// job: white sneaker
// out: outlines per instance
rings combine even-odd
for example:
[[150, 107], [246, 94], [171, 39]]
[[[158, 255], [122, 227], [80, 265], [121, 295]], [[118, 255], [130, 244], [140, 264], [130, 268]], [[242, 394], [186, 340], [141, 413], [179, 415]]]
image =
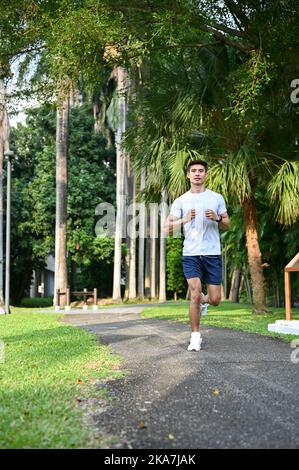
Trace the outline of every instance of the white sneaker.
[[201, 316], [205, 316], [207, 313], [207, 309], [209, 305], [209, 303], [204, 303], [206, 304], [201, 304]]
[[190, 343], [187, 349], [189, 351], [193, 351], [191, 350], [198, 351], [201, 349], [201, 344], [202, 340], [201, 336], [199, 332], [192, 332], [191, 337]]

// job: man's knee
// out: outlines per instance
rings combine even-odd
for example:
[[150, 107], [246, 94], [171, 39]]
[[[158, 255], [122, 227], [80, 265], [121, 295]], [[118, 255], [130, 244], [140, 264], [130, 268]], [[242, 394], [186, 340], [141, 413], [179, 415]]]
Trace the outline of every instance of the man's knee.
[[197, 290], [198, 289], [194, 289], [192, 290], [191, 288], [191, 300], [193, 303], [200, 304], [201, 300], [201, 291]]
[[209, 303], [214, 306], [218, 306], [221, 300], [221, 295], [214, 295], [210, 296], [209, 294]]

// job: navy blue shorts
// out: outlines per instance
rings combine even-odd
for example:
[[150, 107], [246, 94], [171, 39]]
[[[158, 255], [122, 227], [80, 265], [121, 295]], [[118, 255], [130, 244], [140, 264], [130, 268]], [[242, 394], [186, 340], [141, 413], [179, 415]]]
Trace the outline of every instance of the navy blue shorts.
[[208, 284], [217, 285], [221, 285], [222, 281], [222, 259], [221, 255], [198, 255], [194, 256], [182, 256], [182, 261], [184, 274], [186, 279], [193, 278], [200, 278], [203, 283]]

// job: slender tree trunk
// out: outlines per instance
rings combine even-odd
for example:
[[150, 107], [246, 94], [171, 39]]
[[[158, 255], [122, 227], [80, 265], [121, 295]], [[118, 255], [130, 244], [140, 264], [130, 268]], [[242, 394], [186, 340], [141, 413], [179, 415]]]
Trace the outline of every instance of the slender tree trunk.
[[155, 202], [154, 204], [150, 204], [151, 207], [150, 212], [150, 255], [151, 259], [150, 272], [150, 295], [151, 299], [156, 299], [156, 259], [157, 243], [158, 221], [158, 215], [157, 206]]
[[[57, 113], [56, 142], [56, 224], [55, 247], [55, 294], [57, 289], [65, 293], [68, 285], [67, 272], [67, 181], [68, 134], [69, 124], [69, 97], [66, 91], [62, 87], [59, 98], [58, 96]], [[65, 307], [66, 299], [66, 295], [60, 297], [60, 305]], [[55, 305], [57, 305], [57, 299], [55, 298]]]
[[243, 206], [245, 221], [245, 225], [246, 243], [248, 256], [248, 260], [251, 279], [252, 289], [253, 313], [264, 313], [270, 311], [265, 304], [265, 282], [263, 272], [261, 254], [259, 243], [257, 227], [257, 223], [255, 202], [253, 198], [249, 198], [244, 201]]
[[222, 282], [221, 287], [221, 300], [224, 301], [226, 300], [226, 297], [224, 285]]
[[238, 303], [239, 301], [239, 294], [241, 279], [242, 274], [242, 270], [239, 268], [235, 268], [233, 272], [229, 297], [229, 299], [231, 302]]
[[[129, 298], [129, 290], [130, 268], [130, 252], [131, 240], [127, 229], [126, 231], [126, 244], [125, 267], [125, 288], [123, 300], [124, 302], [128, 300]], [[125, 190], [124, 192], [126, 196], [126, 207], [128, 207], [130, 199], [129, 190], [129, 163], [126, 159], [125, 166], [125, 173], [124, 177], [125, 181]], [[126, 211], [124, 222], [124, 224], [127, 228], [129, 217], [128, 211]]]
[[167, 216], [167, 193], [165, 189], [162, 192], [162, 199], [161, 201], [162, 205], [161, 209], [160, 226], [160, 257], [159, 270], [160, 268], [159, 275], [159, 302], [166, 302], [166, 236], [163, 229]]
[[227, 296], [227, 254], [226, 245], [225, 242], [222, 251], [222, 276], [223, 280], [221, 288], [221, 300], [226, 300]]
[[[139, 299], [144, 300], [144, 264], [145, 246], [146, 224], [146, 211], [145, 204], [143, 201], [140, 205], [139, 216], [139, 229], [138, 252], [138, 295]], [[145, 169], [142, 169], [141, 173], [140, 188], [141, 192], [145, 187], [145, 183], [146, 173]]]
[[242, 268], [242, 273], [240, 283], [239, 293], [241, 294], [244, 289], [245, 291], [245, 287], [244, 283], [245, 285], [243, 270]]
[[145, 287], [145, 296], [148, 300], [150, 297], [150, 289], [151, 283], [150, 279], [151, 265], [151, 248], [150, 227], [150, 215], [148, 212], [147, 219], [147, 225], [146, 229], [147, 231], [146, 246], [145, 267], [145, 279], [144, 283]]
[[83, 101], [83, 98], [77, 87], [74, 87], [71, 83], [70, 87], [69, 96], [69, 102], [70, 108], [74, 107], [78, 107], [82, 105]]
[[6, 92], [4, 82], [1, 76], [2, 72], [0, 65], [0, 314], [5, 313], [4, 302], [4, 281], [3, 270], [4, 266], [3, 251], [3, 172], [4, 152], [9, 149], [9, 123], [6, 108]]
[[75, 288], [76, 284], [77, 266], [76, 262], [73, 260], [71, 260], [71, 266], [70, 283], [70, 290], [72, 291], [76, 290]]
[[124, 292], [123, 301], [126, 302], [129, 298], [129, 285], [130, 267], [129, 269], [130, 261], [129, 259], [130, 255], [130, 241], [128, 237], [127, 236], [127, 241], [126, 246], [127, 244], [127, 249], [125, 257], [125, 288]]
[[94, 126], [94, 131], [96, 132], [100, 132], [100, 121], [99, 117], [100, 113], [100, 106], [98, 97], [95, 96], [93, 102], [93, 108]]
[[118, 67], [117, 71], [118, 103], [118, 110], [119, 122], [115, 137], [117, 165], [117, 204], [116, 227], [115, 240], [114, 263], [113, 290], [113, 301], [121, 301], [121, 271], [122, 249], [121, 251], [122, 238], [125, 237], [124, 231], [125, 217], [125, 185], [126, 163], [126, 155], [122, 141], [126, 126], [126, 99], [125, 95], [127, 74], [124, 68]]
[[129, 299], [136, 299], [136, 238], [136, 181], [135, 176], [131, 169], [131, 173], [129, 178], [130, 188], [131, 202], [130, 200], [132, 220], [131, 221], [129, 234], [130, 238], [129, 264]]

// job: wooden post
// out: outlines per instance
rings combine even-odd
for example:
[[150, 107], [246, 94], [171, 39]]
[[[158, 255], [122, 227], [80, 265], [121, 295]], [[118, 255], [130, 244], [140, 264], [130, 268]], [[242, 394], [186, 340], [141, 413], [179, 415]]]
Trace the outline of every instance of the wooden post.
[[56, 292], [56, 304], [60, 309], [60, 289], [57, 289]]
[[284, 276], [285, 278], [285, 298], [286, 316], [286, 320], [290, 321], [291, 319], [291, 293], [290, 276], [290, 272], [285, 270]]
[[84, 294], [83, 292], [84, 300], [83, 309], [86, 310], [88, 309], [87, 300], [87, 288], [84, 288]]
[[94, 304], [96, 307], [97, 303], [97, 297], [98, 299], [97, 292], [97, 288], [94, 288]]

